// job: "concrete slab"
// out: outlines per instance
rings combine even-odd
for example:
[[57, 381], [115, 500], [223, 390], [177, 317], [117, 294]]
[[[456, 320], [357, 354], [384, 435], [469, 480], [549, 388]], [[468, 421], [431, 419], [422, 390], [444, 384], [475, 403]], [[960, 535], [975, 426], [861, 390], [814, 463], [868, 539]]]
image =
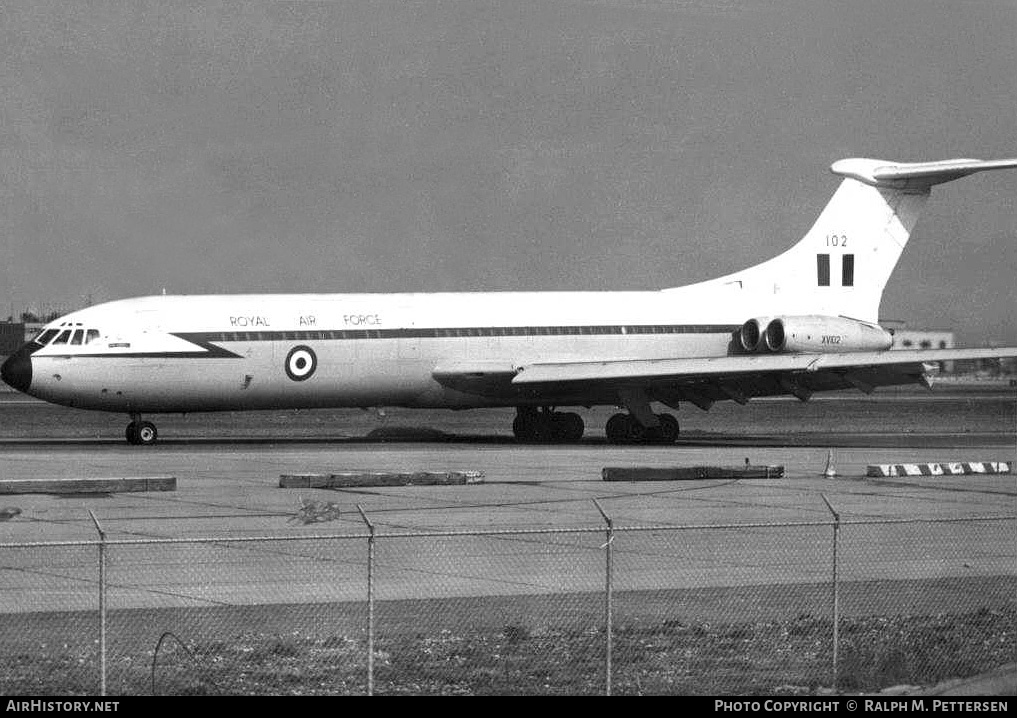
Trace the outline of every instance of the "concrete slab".
[[176, 478], [171, 476], [152, 477], [92, 478], [28, 479], [16, 479], [0, 480], [0, 494], [89, 494], [157, 491], [176, 491]]
[[865, 474], [870, 477], [966, 475], [977, 474], [1006, 474], [1011, 472], [1011, 466], [1008, 462], [988, 461], [981, 462], [956, 462], [891, 464], [869, 465]]
[[756, 466], [747, 465], [743, 466], [695, 466], [673, 467], [605, 467], [602, 471], [603, 481], [661, 481], [727, 479], [762, 479], [781, 478], [784, 474], [784, 467], [779, 465]]
[[329, 474], [281, 474], [279, 482], [279, 488], [342, 488], [365, 487], [418, 486], [457, 486], [482, 483], [484, 474], [480, 471], [446, 471], [442, 472], [426, 471], [409, 472], [373, 471], [343, 471]]

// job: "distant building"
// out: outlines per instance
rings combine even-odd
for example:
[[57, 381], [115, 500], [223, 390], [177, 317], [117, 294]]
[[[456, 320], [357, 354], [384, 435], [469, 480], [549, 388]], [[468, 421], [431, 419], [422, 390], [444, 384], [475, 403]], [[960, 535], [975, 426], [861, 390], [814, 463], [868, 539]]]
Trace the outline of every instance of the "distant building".
[[953, 331], [937, 330], [913, 330], [902, 329], [894, 331], [894, 338], [893, 349], [942, 349], [955, 348], [955, 335]]
[[[904, 349], [947, 349], [955, 347], [955, 332], [944, 330], [922, 330], [896, 329], [894, 333], [894, 341], [891, 348], [895, 350]], [[953, 361], [939, 362], [943, 373], [954, 373], [956, 366], [954, 360]]]
[[26, 342], [37, 336], [42, 330], [46, 323], [44, 322], [25, 322], [24, 327], [24, 334]]
[[[946, 349], [955, 348], [955, 332], [944, 330], [919, 330], [897, 329], [894, 333], [894, 341], [892, 349]], [[1010, 359], [993, 359], [950, 361], [940, 362], [943, 373], [1007, 375], [1017, 372], [1017, 361]]]
[[0, 322], [0, 356], [6, 356], [14, 353], [26, 340], [26, 333], [25, 324], [20, 322]]

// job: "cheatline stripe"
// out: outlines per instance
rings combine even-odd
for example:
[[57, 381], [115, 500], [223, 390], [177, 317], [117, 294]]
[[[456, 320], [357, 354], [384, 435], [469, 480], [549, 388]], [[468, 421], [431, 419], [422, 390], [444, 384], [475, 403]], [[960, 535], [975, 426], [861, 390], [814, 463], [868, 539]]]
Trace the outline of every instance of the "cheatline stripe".
[[518, 336], [573, 336], [596, 335], [663, 334], [728, 334], [738, 329], [741, 325], [587, 325], [583, 326], [550, 326], [480, 327], [313, 330], [229, 332], [180, 333], [175, 335], [193, 342], [311, 341], [413, 338], [513, 337]]
[[427, 328], [311, 330], [232, 332], [171, 332], [172, 335], [200, 347], [202, 351], [88, 353], [59, 355], [47, 355], [56, 358], [71, 357], [86, 358], [241, 358], [241, 356], [216, 344], [234, 342], [297, 342], [415, 338], [519, 337], [548, 336], [658, 335], [673, 334], [730, 334], [739, 329], [740, 325], [705, 325], [608, 325]]

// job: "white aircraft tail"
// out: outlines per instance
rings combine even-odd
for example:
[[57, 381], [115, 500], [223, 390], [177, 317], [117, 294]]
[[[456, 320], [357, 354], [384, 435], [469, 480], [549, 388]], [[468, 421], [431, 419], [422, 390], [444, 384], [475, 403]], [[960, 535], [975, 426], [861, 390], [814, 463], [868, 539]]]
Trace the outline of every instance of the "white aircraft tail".
[[709, 284], [735, 286], [744, 292], [760, 316], [792, 313], [843, 316], [876, 324], [882, 294], [934, 185], [986, 170], [1017, 168], [1017, 159], [989, 161], [962, 159], [920, 163], [897, 163], [880, 160], [854, 158], [835, 161], [830, 170], [845, 178], [815, 223], [800, 242], [782, 254], [766, 262], [714, 281]]

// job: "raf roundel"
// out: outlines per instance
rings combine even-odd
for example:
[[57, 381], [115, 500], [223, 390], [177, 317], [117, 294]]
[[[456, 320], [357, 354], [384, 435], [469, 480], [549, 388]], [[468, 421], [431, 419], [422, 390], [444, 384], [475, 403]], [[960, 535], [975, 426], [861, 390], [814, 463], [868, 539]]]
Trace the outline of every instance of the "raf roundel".
[[317, 364], [317, 358], [313, 350], [306, 346], [296, 346], [291, 349], [286, 358], [284, 367], [287, 375], [292, 381], [303, 381], [308, 379], [314, 374]]

